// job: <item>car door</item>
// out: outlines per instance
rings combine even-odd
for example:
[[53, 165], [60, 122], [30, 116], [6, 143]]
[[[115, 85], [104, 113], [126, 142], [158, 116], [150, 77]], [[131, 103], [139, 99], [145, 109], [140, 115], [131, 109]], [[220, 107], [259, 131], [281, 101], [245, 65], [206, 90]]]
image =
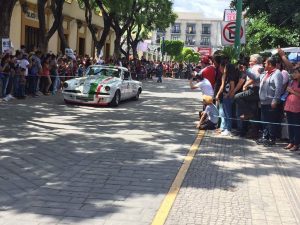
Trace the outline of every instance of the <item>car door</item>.
[[129, 79], [129, 72], [125, 71], [123, 71], [122, 79], [121, 90], [121, 97], [122, 101], [124, 99], [128, 99], [129, 97], [130, 82]]
[[137, 90], [137, 89], [134, 79], [133, 81], [130, 73], [129, 74], [129, 84], [130, 82], [129, 89], [129, 98], [133, 98], [132, 97], [136, 96]]

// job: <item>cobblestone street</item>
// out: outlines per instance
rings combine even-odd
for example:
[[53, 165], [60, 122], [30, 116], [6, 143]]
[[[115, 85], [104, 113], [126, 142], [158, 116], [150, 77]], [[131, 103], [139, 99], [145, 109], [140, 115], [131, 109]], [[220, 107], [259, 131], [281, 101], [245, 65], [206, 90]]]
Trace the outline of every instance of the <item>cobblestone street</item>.
[[300, 155], [296, 153], [292, 153], [282, 149], [284, 145], [280, 144], [273, 148], [258, 147], [254, 141], [231, 137], [227, 138], [217, 136], [212, 132], [208, 132], [202, 142], [199, 151], [192, 164], [167, 220], [166, 225], [205, 224], [255, 224], [259, 225], [268, 224], [273, 225], [277, 224], [288, 225], [300, 224]]
[[[82, 224], [113, 225], [146, 225], [151, 223], [168, 191], [185, 157], [197, 134], [194, 123], [197, 118], [199, 92], [191, 92], [184, 80], [166, 80], [158, 85], [150, 81], [145, 82], [145, 90], [140, 101], [129, 101], [121, 104], [119, 108], [102, 107], [66, 106], [60, 96], [32, 98], [1, 103], [0, 158], [0, 225]], [[273, 148], [258, 147], [254, 141], [235, 137], [221, 137], [212, 132], [206, 132], [165, 224], [170, 225], [225, 224], [275, 224], [289, 225], [300, 224], [300, 155], [283, 150], [283, 143], [277, 145]]]
[[30, 98], [23, 100], [16, 100], [6, 103], [2, 102], [0, 114], [1, 125], [0, 134], [1, 138], [0, 145], [0, 224], [11, 224], [15, 225], [26, 224], [30, 225], [43, 224], [115, 224], [150, 224], [161, 202], [168, 190], [196, 134], [193, 122], [196, 118], [197, 97], [198, 93], [189, 91], [186, 81], [175, 81], [171, 82], [166, 80], [163, 84], [157, 84], [151, 81], [146, 82], [140, 101], [126, 101], [117, 108], [105, 107], [65, 106], [61, 96]]

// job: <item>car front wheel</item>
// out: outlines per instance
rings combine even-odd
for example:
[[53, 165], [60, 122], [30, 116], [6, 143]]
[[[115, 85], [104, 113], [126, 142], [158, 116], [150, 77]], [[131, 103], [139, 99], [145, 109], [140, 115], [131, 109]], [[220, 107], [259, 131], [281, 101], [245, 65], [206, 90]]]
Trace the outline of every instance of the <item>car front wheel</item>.
[[120, 91], [118, 89], [115, 93], [114, 97], [111, 102], [111, 106], [117, 107], [120, 103], [121, 97]]

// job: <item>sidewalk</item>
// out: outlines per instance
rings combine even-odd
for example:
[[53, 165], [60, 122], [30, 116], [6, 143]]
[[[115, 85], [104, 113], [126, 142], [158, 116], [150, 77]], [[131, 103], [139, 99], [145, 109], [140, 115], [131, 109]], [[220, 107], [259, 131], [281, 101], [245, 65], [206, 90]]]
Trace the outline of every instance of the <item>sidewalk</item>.
[[194, 159], [172, 208], [165, 225], [224, 224], [256, 224], [289, 225], [300, 224], [300, 157], [299, 153], [294, 153], [281, 149], [285, 144], [279, 144], [272, 148], [267, 148], [256, 145], [255, 141], [233, 137], [225, 137], [217, 136], [212, 132], [207, 132]]

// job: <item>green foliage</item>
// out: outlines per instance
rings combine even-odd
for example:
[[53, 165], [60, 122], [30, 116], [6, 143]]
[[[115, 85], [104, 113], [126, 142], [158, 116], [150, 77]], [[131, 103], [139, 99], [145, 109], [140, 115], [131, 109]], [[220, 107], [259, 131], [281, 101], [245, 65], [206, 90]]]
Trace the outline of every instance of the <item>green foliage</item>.
[[188, 48], [183, 48], [180, 54], [178, 54], [174, 57], [175, 61], [181, 62], [185, 61], [183, 62], [192, 63], [198, 63], [200, 58], [200, 54], [198, 52], [194, 52], [192, 49]]
[[[299, 33], [300, 25], [300, 17], [299, 13], [300, 9], [300, 4], [299, 0], [247, 0], [243, 0], [243, 9], [246, 10], [248, 18], [256, 17], [260, 13], [265, 13], [269, 15], [268, 20], [270, 23], [278, 26], [287, 28], [292, 29], [297, 29]], [[232, 0], [232, 6], [235, 7], [237, 0]]]
[[164, 44], [165, 44], [164, 48], [167, 55], [171, 56], [171, 58], [173, 58], [180, 55], [183, 49], [184, 43], [181, 41], [175, 41], [165, 40]]
[[262, 13], [255, 18], [250, 20], [247, 29], [246, 37], [247, 43], [247, 47], [250, 51], [250, 53], [256, 53], [267, 49], [276, 48], [278, 45], [282, 47], [291, 46], [299, 46], [300, 35], [296, 30], [292, 31], [287, 28], [283, 28], [269, 23], [269, 15]]

